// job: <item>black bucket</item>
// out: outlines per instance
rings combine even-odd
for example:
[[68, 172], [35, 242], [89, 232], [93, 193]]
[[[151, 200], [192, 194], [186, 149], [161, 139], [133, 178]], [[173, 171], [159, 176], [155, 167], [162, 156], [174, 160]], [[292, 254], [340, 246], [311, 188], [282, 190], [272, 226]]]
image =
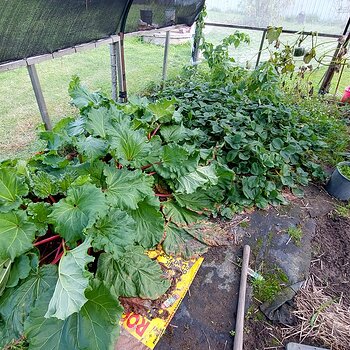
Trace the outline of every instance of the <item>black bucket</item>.
[[343, 200], [349, 200], [350, 198], [350, 179], [344, 176], [339, 172], [338, 167], [344, 165], [349, 165], [350, 167], [350, 162], [342, 162], [337, 165], [337, 166], [332, 175], [325, 188], [330, 195], [338, 199]]
[[153, 18], [153, 14], [152, 10], [140, 10], [140, 18], [141, 20], [149, 25], [152, 25]]

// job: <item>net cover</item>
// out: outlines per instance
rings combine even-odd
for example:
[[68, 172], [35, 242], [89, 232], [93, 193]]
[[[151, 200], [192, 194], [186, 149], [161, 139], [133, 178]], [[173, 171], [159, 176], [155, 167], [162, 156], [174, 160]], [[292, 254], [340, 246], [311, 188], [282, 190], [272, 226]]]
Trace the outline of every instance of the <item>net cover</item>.
[[122, 24], [126, 22], [125, 32], [130, 32], [160, 28], [171, 25], [180, 24], [192, 25], [204, 4], [204, 0], [73, 0], [0, 0], [0, 63], [17, 60], [48, 53], [52, 53], [58, 50], [104, 38], [117, 33], [122, 29]]

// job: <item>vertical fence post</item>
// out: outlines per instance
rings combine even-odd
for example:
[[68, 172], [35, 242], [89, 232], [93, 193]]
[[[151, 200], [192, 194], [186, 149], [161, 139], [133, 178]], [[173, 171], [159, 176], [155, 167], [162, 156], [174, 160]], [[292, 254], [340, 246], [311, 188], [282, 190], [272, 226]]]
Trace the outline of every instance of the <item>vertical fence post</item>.
[[[116, 66], [117, 78], [119, 94], [120, 95], [120, 92], [123, 91], [122, 71], [121, 63], [120, 44], [119, 40], [116, 44]], [[119, 102], [122, 102], [120, 98], [120, 96], [119, 97]]]
[[124, 41], [124, 33], [120, 31], [119, 35], [120, 39], [118, 47], [117, 59], [118, 71], [119, 96], [119, 101], [122, 102], [127, 102], [127, 95], [126, 74], [125, 60]]
[[111, 43], [110, 46], [110, 51], [111, 69], [111, 73], [112, 93], [112, 98], [115, 102], [117, 99], [117, 60], [116, 49], [117, 43]]
[[163, 65], [162, 78], [162, 82], [163, 88], [165, 85], [165, 81], [167, 77], [167, 76], [168, 56], [170, 40], [170, 31], [167, 31], [166, 33], [164, 51]]
[[197, 63], [198, 59], [199, 49], [200, 41], [202, 34], [202, 29], [198, 23], [196, 21], [195, 28], [195, 33], [193, 38], [193, 42], [191, 56], [192, 65], [194, 65]]
[[30, 78], [35, 95], [36, 99], [38, 105], [42, 120], [43, 120], [45, 127], [46, 130], [51, 130], [52, 128], [52, 124], [50, 119], [48, 113], [46, 105], [41, 88], [40, 82], [38, 76], [35, 65], [33, 64], [31, 65], [27, 65], [27, 67]]
[[259, 50], [256, 63], [255, 67], [258, 67], [260, 60], [261, 56], [261, 52], [263, 48], [264, 41], [266, 36], [266, 30], [264, 30], [262, 34]]

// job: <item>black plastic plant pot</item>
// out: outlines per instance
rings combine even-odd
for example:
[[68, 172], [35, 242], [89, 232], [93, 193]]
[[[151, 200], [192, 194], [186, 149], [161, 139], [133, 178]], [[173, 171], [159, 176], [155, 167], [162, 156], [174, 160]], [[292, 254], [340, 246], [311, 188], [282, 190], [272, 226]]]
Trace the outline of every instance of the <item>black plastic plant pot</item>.
[[337, 166], [332, 175], [325, 188], [329, 194], [338, 199], [343, 200], [349, 200], [350, 198], [350, 179], [342, 174], [338, 167], [340, 167], [344, 165], [348, 165], [350, 168], [350, 162], [342, 162], [337, 164]]
[[304, 56], [305, 52], [305, 48], [303, 47], [295, 47], [294, 50], [293, 54], [295, 57], [299, 57]]
[[152, 10], [140, 10], [140, 18], [141, 20], [149, 25], [152, 25], [153, 19], [153, 14]]

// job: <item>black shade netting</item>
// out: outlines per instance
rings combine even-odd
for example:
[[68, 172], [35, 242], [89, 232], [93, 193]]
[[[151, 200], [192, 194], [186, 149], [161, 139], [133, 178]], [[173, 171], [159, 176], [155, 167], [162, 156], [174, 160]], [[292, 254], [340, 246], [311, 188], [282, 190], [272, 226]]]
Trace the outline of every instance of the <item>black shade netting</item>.
[[[104, 38], [117, 33], [120, 29], [124, 17], [128, 12], [130, 1], [126, 0], [0, 0], [0, 62], [7, 62], [53, 52], [62, 49]], [[138, 0], [131, 6], [130, 17], [127, 21], [127, 32], [163, 27], [178, 23], [192, 25], [203, 5], [204, 0], [160, 0], [156, 1]], [[148, 10], [152, 12], [152, 19], [147, 22], [141, 19], [150, 18]]]
[[153, 29], [179, 24], [184, 24], [191, 26], [197, 18], [199, 13], [204, 5], [204, 0], [134, 0], [132, 4], [127, 18], [125, 32], [129, 33], [132, 32]]

